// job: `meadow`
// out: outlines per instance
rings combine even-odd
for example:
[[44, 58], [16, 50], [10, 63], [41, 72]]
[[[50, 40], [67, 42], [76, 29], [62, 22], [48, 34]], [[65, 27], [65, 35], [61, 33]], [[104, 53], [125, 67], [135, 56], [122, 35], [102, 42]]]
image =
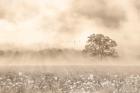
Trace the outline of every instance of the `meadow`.
[[136, 67], [130, 66], [124, 66], [126, 67], [118, 66], [11, 66], [3, 67], [5, 66], [1, 67], [0, 78], [0, 93], [140, 93], [140, 74], [138, 70], [139, 66], [134, 66]]

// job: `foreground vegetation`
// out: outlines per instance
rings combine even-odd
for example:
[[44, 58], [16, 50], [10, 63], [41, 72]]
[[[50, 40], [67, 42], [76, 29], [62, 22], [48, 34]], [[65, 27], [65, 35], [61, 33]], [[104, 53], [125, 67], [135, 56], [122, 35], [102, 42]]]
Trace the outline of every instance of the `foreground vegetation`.
[[105, 72], [107, 73], [91, 72], [74, 72], [62, 74], [58, 73], [40, 72], [16, 72], [10, 71], [12, 72], [0, 72], [0, 93], [97, 93], [95, 92], [100, 93], [140, 93], [140, 74], [124, 73], [123, 74], [117, 73], [113, 73]]

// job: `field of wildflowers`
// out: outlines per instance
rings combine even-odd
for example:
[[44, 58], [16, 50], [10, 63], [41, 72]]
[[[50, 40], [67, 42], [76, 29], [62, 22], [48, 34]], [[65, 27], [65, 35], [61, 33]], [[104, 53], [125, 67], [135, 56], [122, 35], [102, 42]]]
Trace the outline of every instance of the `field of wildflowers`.
[[8, 71], [6, 72], [0, 72], [0, 93], [140, 93], [140, 74], [136, 73], [112, 73], [108, 72], [104, 73], [100, 72], [82, 72], [84, 71], [78, 72], [73, 72], [61, 74], [57, 73], [43, 72], [30, 72], [18, 71], [16, 72], [12, 71]]

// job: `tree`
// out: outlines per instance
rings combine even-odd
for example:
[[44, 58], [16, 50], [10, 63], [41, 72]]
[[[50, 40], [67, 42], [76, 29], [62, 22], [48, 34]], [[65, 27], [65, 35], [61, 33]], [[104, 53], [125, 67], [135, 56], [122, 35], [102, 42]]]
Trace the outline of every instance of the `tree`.
[[115, 48], [117, 45], [117, 43], [113, 40], [108, 37], [109, 36], [105, 36], [102, 34], [93, 34], [89, 36], [88, 39], [86, 46], [85, 44], [85, 49], [83, 50], [85, 54], [86, 53], [92, 56], [98, 56], [102, 59], [104, 57], [109, 56], [113, 56], [111, 57], [115, 56], [119, 55], [118, 54], [115, 49]]

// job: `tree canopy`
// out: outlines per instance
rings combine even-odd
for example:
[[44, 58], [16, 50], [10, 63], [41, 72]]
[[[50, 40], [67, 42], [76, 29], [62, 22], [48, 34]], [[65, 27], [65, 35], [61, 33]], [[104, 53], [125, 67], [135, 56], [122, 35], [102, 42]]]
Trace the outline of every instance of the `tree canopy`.
[[86, 46], [85, 44], [85, 49], [83, 50], [85, 54], [86, 53], [92, 56], [100, 56], [102, 59], [102, 57], [111, 56], [117, 56], [118, 54], [116, 51], [115, 46], [116, 48], [117, 44], [116, 41], [112, 40], [110, 37], [106, 36], [105, 36], [102, 34], [93, 34], [89, 36], [88, 39]]

